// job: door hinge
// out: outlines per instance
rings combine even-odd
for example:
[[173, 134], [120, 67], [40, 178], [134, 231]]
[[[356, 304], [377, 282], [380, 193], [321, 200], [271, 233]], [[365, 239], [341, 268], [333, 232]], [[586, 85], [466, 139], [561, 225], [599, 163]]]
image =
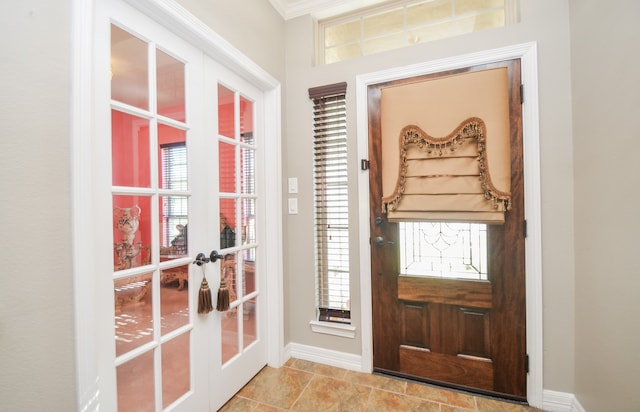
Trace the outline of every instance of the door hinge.
[[524, 86], [522, 83], [520, 86], [520, 101], [522, 105], [524, 101]]
[[523, 225], [523, 232], [524, 238], [527, 238], [527, 222], [528, 221], [524, 220]]
[[361, 170], [365, 171], [370, 169], [370, 161], [367, 159], [361, 159]]
[[529, 372], [529, 356], [530, 355], [526, 354], [525, 361], [525, 368], [527, 375]]

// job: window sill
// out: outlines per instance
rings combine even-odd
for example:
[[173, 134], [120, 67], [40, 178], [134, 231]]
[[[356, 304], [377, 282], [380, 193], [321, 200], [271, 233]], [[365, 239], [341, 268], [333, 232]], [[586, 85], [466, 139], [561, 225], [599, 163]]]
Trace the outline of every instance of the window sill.
[[311, 321], [310, 324], [312, 331], [316, 333], [320, 333], [332, 335], [354, 339], [355, 337], [356, 328], [351, 325], [344, 325], [336, 323], [330, 322], [315, 321]]

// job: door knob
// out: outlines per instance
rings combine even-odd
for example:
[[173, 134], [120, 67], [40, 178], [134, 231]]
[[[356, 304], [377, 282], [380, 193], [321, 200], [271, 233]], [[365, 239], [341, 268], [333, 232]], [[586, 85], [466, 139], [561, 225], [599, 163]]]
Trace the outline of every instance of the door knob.
[[394, 245], [396, 243], [393, 241], [385, 241], [385, 240], [382, 236], [378, 236], [374, 238], [374, 244], [379, 247], [386, 245], [384, 244], [386, 243], [390, 245]]
[[198, 264], [196, 265], [201, 266], [204, 264], [208, 263], [210, 260], [210, 258], [207, 258], [204, 253], [198, 253], [193, 263], [194, 264]]
[[215, 250], [211, 251], [209, 258], [211, 262], [215, 263], [215, 262], [220, 259], [221, 261], [224, 257], [223, 255], [219, 254], [219, 252]]

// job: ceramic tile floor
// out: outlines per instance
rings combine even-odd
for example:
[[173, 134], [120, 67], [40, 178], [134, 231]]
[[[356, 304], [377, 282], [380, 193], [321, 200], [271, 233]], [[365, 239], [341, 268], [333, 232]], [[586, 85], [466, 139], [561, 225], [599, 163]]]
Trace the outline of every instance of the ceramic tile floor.
[[369, 412], [399, 412], [403, 411], [446, 412], [524, 412], [541, 410], [507, 402], [503, 402], [459, 392], [444, 390], [433, 386], [380, 376], [351, 371], [298, 359], [290, 359], [282, 368], [276, 369], [267, 366], [231, 399], [220, 411], [225, 412], [241, 412], [245, 411], [260, 412], [282, 411], [317, 412], [333, 411], [338, 412], [364, 411]]

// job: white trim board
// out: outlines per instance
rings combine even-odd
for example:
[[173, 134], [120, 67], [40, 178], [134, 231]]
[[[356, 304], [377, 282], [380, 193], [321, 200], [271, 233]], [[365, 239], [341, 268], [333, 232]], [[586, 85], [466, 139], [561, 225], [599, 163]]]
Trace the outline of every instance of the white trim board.
[[586, 412], [575, 396], [574, 394], [547, 390], [543, 390], [543, 407], [544, 411], [553, 412]]
[[[524, 158], [525, 218], [527, 222], [527, 237], [525, 241], [527, 349], [529, 356], [529, 370], [527, 388], [529, 405], [542, 408], [543, 400], [543, 344], [541, 226], [540, 172], [539, 126], [538, 119], [537, 46], [535, 42], [506, 47], [458, 56], [356, 76], [357, 128], [358, 158], [368, 158], [368, 135], [367, 86], [375, 84], [415, 76], [517, 58], [521, 59], [522, 82], [525, 87], [525, 99], [522, 107]], [[358, 178], [360, 263], [362, 350], [362, 372], [372, 372], [372, 318], [369, 216], [369, 181], [367, 172], [360, 172]]]
[[306, 345], [295, 343], [289, 343], [285, 349], [285, 359], [295, 358], [354, 371], [362, 371], [362, 357], [358, 355]]

